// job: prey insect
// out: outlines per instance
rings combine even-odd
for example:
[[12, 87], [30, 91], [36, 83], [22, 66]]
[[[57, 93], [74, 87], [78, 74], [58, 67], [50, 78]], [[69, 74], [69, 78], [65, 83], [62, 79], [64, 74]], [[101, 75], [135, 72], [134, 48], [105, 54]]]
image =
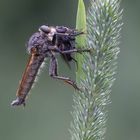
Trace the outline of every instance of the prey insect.
[[45, 58], [49, 57], [50, 59], [49, 75], [53, 78], [55, 79], [59, 79], [73, 86], [76, 90], [80, 90], [80, 89], [75, 82], [68, 77], [60, 76], [58, 74], [58, 64], [56, 56], [56, 54], [60, 54], [64, 59], [67, 63], [72, 60], [77, 61], [72, 57], [72, 53], [77, 53], [88, 52], [91, 50], [87, 49], [77, 49], [75, 46], [75, 40], [76, 36], [83, 34], [83, 32], [80, 32], [74, 29], [72, 29], [62, 26], [57, 26], [55, 27], [43, 25], [39, 28], [38, 32], [34, 33], [30, 38], [27, 45], [27, 49], [30, 55], [27, 65], [19, 85], [16, 96], [17, 96], [16, 100], [15, 100], [10, 104], [13, 106], [24, 105], [25, 107], [25, 102], [26, 98], [32, 87], [34, 82], [42, 63], [43, 63]]

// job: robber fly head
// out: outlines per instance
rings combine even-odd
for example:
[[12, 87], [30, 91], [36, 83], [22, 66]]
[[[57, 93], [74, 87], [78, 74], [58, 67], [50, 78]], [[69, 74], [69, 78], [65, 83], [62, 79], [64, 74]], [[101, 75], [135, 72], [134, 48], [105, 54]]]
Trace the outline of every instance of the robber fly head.
[[57, 31], [56, 32], [56, 28], [47, 26], [45, 25], [41, 25], [43, 26], [39, 27], [39, 31], [43, 34], [45, 34], [48, 40], [48, 41], [52, 41], [54, 36], [55, 35]]

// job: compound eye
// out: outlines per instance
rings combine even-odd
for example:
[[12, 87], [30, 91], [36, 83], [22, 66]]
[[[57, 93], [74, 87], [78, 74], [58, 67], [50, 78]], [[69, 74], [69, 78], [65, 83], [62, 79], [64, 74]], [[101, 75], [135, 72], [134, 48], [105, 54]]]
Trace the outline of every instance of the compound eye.
[[57, 32], [60, 33], [65, 33], [67, 30], [67, 28], [62, 26], [57, 26], [56, 29]]
[[39, 29], [40, 30], [43, 32], [48, 34], [49, 32], [50, 34], [51, 29], [47, 26], [46, 25], [42, 25]]

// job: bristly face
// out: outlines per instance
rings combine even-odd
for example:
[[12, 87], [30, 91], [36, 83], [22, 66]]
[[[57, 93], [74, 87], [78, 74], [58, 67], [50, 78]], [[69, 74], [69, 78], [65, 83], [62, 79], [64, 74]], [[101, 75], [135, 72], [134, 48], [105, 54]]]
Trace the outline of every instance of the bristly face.
[[[67, 36], [58, 34], [57, 36], [56, 34], [56, 41], [57, 39], [56, 43], [58, 47], [61, 51], [65, 51], [70, 50], [75, 48], [75, 36], [73, 36], [74, 30], [73, 30], [63, 27], [59, 26], [61, 27], [57, 26], [56, 29], [57, 32], [60, 33], [68, 34]], [[72, 60], [73, 59], [71, 55], [72, 54], [63, 54], [61, 55], [63, 59], [64, 59], [66, 63]]]
[[[58, 47], [61, 51], [66, 51], [70, 50], [75, 49], [76, 40], [76, 36], [80, 34], [84, 34], [81, 32], [79, 32], [74, 29], [70, 29], [66, 27], [62, 26], [56, 26], [56, 30], [58, 34], [55, 34], [57, 35], [53, 38], [56, 40], [56, 43]], [[68, 65], [70, 68], [69, 62], [73, 60], [75, 61], [75, 59], [73, 58], [71, 53], [67, 54], [61, 54], [61, 55], [64, 60]]]

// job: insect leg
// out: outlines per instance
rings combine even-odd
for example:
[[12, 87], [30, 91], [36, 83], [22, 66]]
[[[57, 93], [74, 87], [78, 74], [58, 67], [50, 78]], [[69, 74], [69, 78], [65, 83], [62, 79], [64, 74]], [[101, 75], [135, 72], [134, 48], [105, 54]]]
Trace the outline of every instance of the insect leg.
[[73, 86], [75, 89], [80, 90], [74, 81], [67, 77], [59, 76], [58, 77], [57, 69], [58, 65], [57, 67], [58, 63], [57, 65], [57, 59], [53, 56], [52, 55], [50, 62], [49, 75], [53, 78], [57, 79], [62, 80], [67, 83]]
[[74, 32], [76, 33], [72, 32], [67, 34], [65, 33], [57, 33], [59, 32], [56, 33], [54, 34], [62, 37], [67, 36], [78, 36], [84, 34], [84, 32]]
[[56, 48], [51, 49], [50, 47], [49, 49], [58, 53], [64, 54], [68, 54], [76, 52], [76, 53], [89, 52], [89, 53], [93, 50], [91, 49], [72, 49], [63, 51], [56, 47]]
[[76, 52], [79, 53], [86, 52], [90, 52], [92, 50], [88, 49], [73, 49], [71, 50], [61, 51], [62, 54], [67, 54]]

